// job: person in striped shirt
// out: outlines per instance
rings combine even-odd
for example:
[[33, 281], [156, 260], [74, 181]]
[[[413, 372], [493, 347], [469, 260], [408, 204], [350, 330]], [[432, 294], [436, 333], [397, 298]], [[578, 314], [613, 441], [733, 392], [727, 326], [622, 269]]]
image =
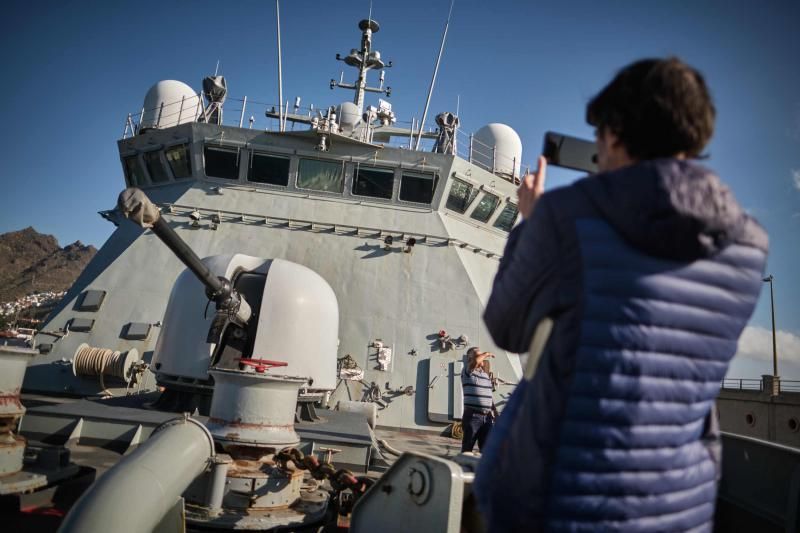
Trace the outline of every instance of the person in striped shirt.
[[471, 347], [467, 352], [467, 364], [461, 374], [464, 406], [462, 418], [463, 436], [461, 452], [471, 452], [477, 442], [480, 451], [482, 450], [494, 421], [495, 408], [493, 400], [493, 384], [489, 372], [488, 358], [493, 358], [494, 354], [487, 352], [481, 352], [478, 347]]

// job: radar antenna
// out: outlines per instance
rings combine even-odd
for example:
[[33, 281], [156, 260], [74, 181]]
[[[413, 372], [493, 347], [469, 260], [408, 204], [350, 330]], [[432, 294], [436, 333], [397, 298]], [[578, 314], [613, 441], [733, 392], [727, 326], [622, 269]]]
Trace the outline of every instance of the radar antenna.
[[361, 49], [354, 49], [345, 57], [337, 54], [336, 59], [344, 62], [348, 65], [359, 69], [358, 80], [352, 84], [345, 83], [331, 79], [330, 88], [340, 87], [354, 90], [356, 94], [353, 101], [358, 108], [358, 114], [363, 113], [364, 97], [366, 92], [385, 94], [388, 98], [391, 94], [391, 87], [383, 87], [384, 76], [381, 74], [379, 87], [367, 87], [367, 71], [374, 69], [391, 68], [393, 62], [384, 63], [378, 51], [372, 49], [372, 34], [380, 30], [379, 24], [371, 18], [359, 21], [359, 28], [362, 32]]

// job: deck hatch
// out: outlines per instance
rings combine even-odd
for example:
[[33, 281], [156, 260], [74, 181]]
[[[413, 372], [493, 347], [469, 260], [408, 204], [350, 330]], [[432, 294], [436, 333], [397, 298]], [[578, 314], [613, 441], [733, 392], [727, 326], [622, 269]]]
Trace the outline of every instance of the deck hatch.
[[81, 311], [86, 311], [91, 312], [98, 311], [102, 305], [103, 302], [106, 295], [106, 291], [100, 290], [85, 290], [82, 294], [76, 306], [76, 310]]
[[70, 320], [69, 325], [69, 330], [77, 332], [86, 332], [90, 331], [93, 327], [95, 321], [92, 319], [75, 317]]
[[151, 328], [151, 324], [147, 323], [131, 322], [124, 326], [121, 338], [129, 340], [146, 340], [149, 336]]

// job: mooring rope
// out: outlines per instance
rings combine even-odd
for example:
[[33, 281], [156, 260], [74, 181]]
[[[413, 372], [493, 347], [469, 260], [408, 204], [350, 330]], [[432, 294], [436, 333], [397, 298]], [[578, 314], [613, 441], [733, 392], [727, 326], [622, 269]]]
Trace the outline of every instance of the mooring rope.
[[127, 381], [125, 374], [125, 360], [128, 352], [114, 351], [110, 349], [82, 346], [74, 356], [73, 366], [75, 374], [81, 376], [99, 376], [100, 383], [103, 393], [112, 396], [114, 395], [106, 389], [104, 382], [104, 375], [112, 376]]

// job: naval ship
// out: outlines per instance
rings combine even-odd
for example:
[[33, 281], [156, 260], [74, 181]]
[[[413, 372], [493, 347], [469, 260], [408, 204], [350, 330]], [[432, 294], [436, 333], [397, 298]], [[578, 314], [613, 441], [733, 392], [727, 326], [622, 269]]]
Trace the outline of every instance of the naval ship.
[[[281, 102], [274, 106], [230, 98], [222, 76], [204, 78], [202, 92], [174, 79], [158, 82], [147, 92], [140, 112], [128, 114], [118, 148], [125, 179], [117, 206], [99, 214], [117, 227], [36, 335], [33, 349], [0, 348], [0, 494], [5, 518], [18, 529], [75, 531], [300, 530], [349, 527], [356, 531], [480, 531], [469, 494], [477, 457], [457, 454], [462, 398], [459, 378], [468, 346], [494, 352], [495, 403], [501, 408], [522, 374], [520, 356], [497, 349], [480, 320], [508, 233], [518, 218], [515, 192], [522, 166], [522, 140], [508, 125], [490, 123], [471, 135], [461, 131], [456, 113], [438, 113], [435, 131], [399, 122], [388, 100], [384, 71], [391, 66], [372, 45], [379, 23], [369, 19], [360, 21], [361, 45], [338, 59], [358, 71], [354, 83], [330, 80], [330, 87], [354, 90], [354, 101], [317, 109]], [[718, 524], [753, 524], [763, 530], [796, 530], [800, 470], [797, 450], [728, 435]], [[777, 483], [752, 484], [770, 466], [789, 472]], [[378, 86], [367, 84], [370, 71], [380, 71]], [[376, 105], [366, 105], [367, 93], [380, 94]], [[773, 495], [789, 490], [780, 504]]]

